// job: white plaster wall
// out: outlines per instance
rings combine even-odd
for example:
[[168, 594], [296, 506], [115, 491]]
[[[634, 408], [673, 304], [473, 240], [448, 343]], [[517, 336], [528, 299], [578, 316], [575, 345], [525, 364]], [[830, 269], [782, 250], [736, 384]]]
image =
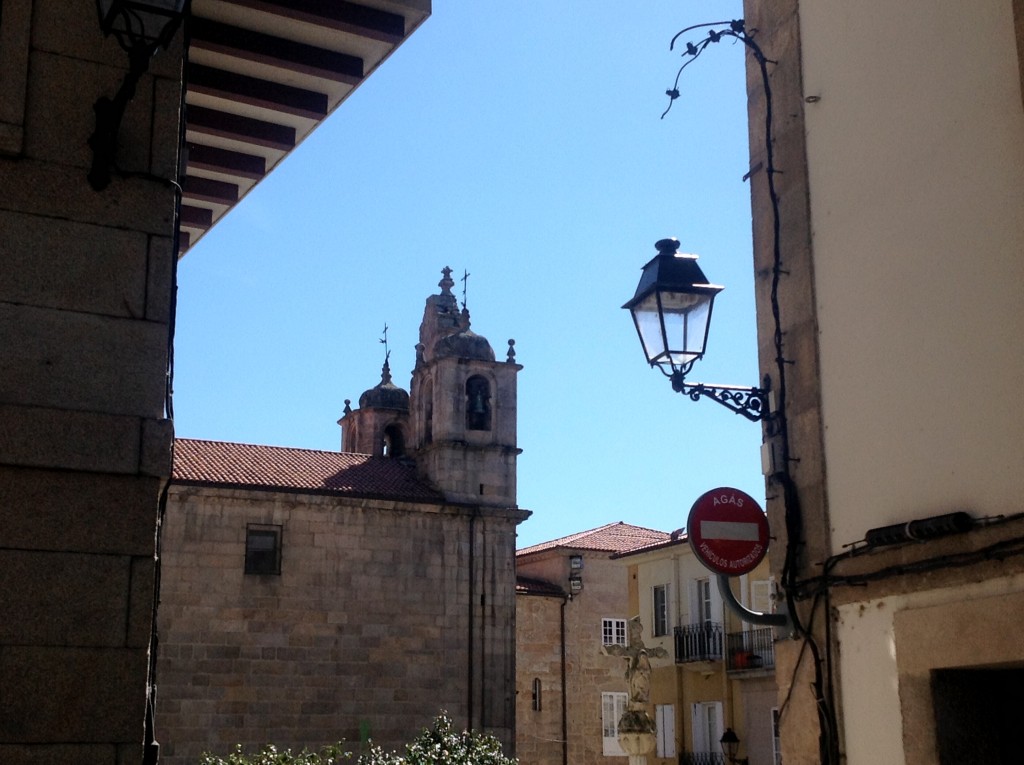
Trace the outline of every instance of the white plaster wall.
[[[645, 644], [650, 647], [660, 646], [673, 656], [674, 647], [671, 629], [680, 624], [679, 583], [675, 577], [676, 553], [667, 550], [656, 552], [642, 558], [644, 564], [637, 566], [639, 613], [644, 628], [643, 637]], [[662, 584], [669, 585], [669, 635], [653, 637], [653, 587]]]
[[821, 97], [805, 106], [815, 281], [821, 345], [821, 384], [828, 496], [834, 548], [861, 539], [868, 528], [963, 509], [978, 515], [1017, 511], [1024, 486], [1024, 409], [1019, 404], [1024, 365], [1024, 118], [1011, 0], [900, 0], [817, 0], [800, 4], [805, 96]]
[[904, 605], [903, 598], [892, 598], [840, 607], [836, 630], [840, 647], [839, 651], [845, 748], [848, 765], [859, 763], [885, 763], [889, 765], [904, 765], [902, 720], [898, 692], [893, 621], [894, 610]]
[[[907, 762], [904, 750], [905, 724], [898, 677], [920, 666], [935, 668], [991, 665], [1007, 660], [1006, 635], [1019, 635], [1024, 623], [1017, 596], [1024, 591], [1024, 574], [977, 583], [885, 598], [840, 606], [836, 624], [846, 760], [847, 765], [903, 765]], [[924, 630], [933, 636], [931, 644], [913, 643], [911, 656], [897, 656], [895, 622], [899, 613], [916, 611], [925, 616], [933, 626]], [[979, 615], [967, 612], [973, 604], [982, 604], [982, 610], [994, 620], [1010, 620], [1010, 626], [1000, 623], [1001, 629], [987, 629]], [[917, 728], [920, 723], [911, 723], [912, 732], [906, 739], [917, 745], [921, 740], [934, 741], [934, 734], [926, 735]], [[968, 627], [968, 640], [958, 628]], [[902, 697], [909, 698], [909, 689], [902, 689]], [[1016, 637], [1010, 637], [1009, 642], [1016, 644]]]

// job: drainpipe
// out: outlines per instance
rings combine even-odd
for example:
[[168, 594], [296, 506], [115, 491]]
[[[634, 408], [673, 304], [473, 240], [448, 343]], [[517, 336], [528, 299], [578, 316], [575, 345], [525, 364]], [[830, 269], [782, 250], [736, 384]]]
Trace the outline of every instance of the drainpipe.
[[474, 603], [475, 599], [475, 557], [476, 537], [475, 528], [479, 510], [478, 506], [474, 508], [469, 520], [469, 549], [468, 566], [469, 572], [468, 595], [468, 626], [467, 675], [468, 679], [467, 688], [467, 709], [468, 729], [474, 729], [474, 660], [475, 656], [474, 645], [475, 633], [474, 629], [475, 615]]
[[562, 765], [568, 765], [567, 714], [567, 693], [566, 682], [567, 678], [566, 661], [566, 620], [565, 611], [569, 596], [563, 596], [560, 611], [560, 642], [561, 664], [560, 668], [561, 676], [561, 708], [562, 716], [561, 720], [562, 756]]
[[489, 659], [494, 657], [488, 655], [487, 650], [488, 602], [487, 571], [490, 564], [488, 557], [489, 548], [486, 543], [486, 530], [483, 535], [484, 539], [479, 552], [480, 562], [480, 577], [481, 589], [477, 602], [477, 611], [480, 621], [480, 627], [478, 639], [481, 659], [479, 676], [480, 694], [480, 707], [478, 725], [481, 732], [485, 732], [490, 724], [489, 713], [489, 704], [484, 702], [488, 697], [488, 691], [487, 680]]

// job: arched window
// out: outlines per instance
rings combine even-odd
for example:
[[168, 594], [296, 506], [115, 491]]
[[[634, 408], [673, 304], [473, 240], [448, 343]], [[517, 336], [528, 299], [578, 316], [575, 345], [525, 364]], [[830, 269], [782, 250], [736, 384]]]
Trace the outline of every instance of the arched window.
[[393, 424], [386, 427], [384, 431], [383, 455], [387, 457], [401, 457], [405, 455], [405, 438], [401, 427], [396, 424]]
[[432, 382], [428, 379], [423, 386], [422, 394], [425, 404], [423, 412], [422, 433], [422, 444], [430, 444], [433, 439], [433, 405]]
[[473, 376], [468, 379], [466, 385], [466, 429], [471, 430], [491, 430], [491, 403], [490, 385], [487, 379], [481, 376]]

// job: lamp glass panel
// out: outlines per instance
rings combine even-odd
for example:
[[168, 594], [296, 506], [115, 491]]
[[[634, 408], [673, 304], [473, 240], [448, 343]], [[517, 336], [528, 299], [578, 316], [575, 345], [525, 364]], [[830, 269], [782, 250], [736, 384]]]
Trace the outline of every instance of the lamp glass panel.
[[669, 362], [675, 365], [685, 365], [701, 357], [704, 353], [713, 295], [694, 293], [664, 291], [659, 293], [661, 304], [661, 313], [668, 345], [664, 362]]
[[631, 309], [644, 351], [649, 363], [653, 364], [658, 363], [663, 359], [666, 350], [656, 294], [652, 293]]

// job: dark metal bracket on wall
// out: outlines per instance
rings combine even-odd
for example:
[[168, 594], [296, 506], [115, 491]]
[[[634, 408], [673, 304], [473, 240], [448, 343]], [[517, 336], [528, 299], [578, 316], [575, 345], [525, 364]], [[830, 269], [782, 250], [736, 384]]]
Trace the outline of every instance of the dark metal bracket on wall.
[[717, 578], [720, 593], [725, 604], [745, 622], [774, 627], [776, 638], [792, 638], [795, 634], [794, 625], [783, 603], [779, 604], [783, 610], [777, 613], [765, 613], [752, 611], [741, 604], [732, 592], [730, 585], [730, 577], [720, 573]]

